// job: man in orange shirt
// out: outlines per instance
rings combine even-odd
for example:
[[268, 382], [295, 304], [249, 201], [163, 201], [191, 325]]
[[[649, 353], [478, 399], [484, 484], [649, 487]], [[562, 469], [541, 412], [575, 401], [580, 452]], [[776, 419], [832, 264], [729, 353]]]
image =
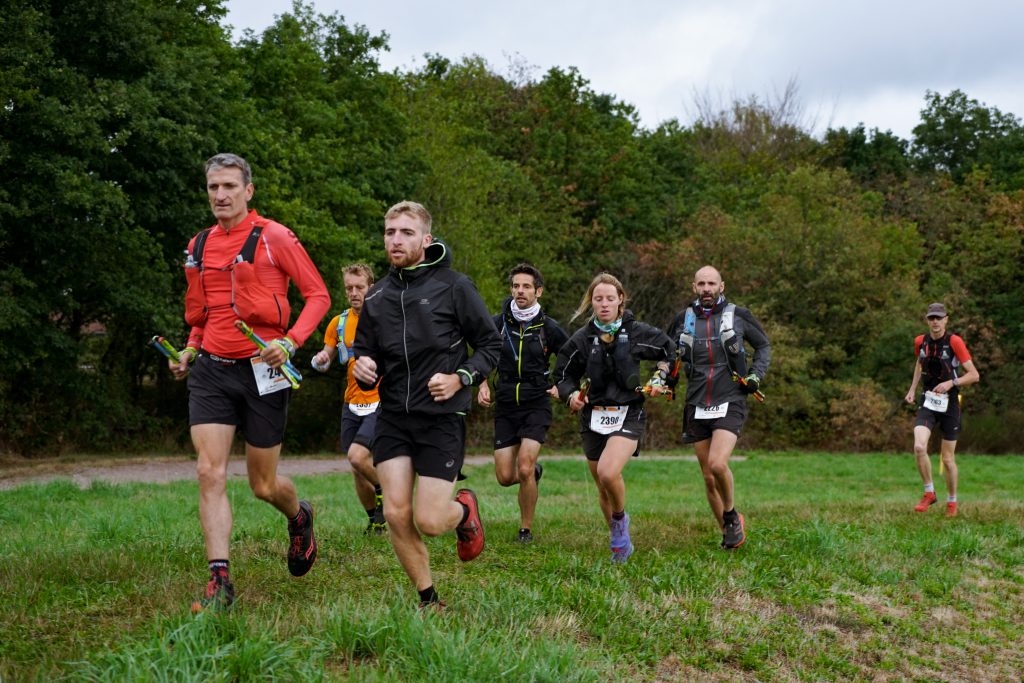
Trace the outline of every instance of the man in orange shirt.
[[353, 478], [357, 495], [369, 518], [366, 533], [384, 534], [387, 530], [383, 510], [383, 498], [379, 480], [372, 461], [372, 442], [380, 407], [380, 402], [377, 387], [367, 391], [360, 388], [353, 375], [353, 361], [352, 350], [360, 313], [367, 292], [374, 283], [373, 271], [366, 264], [356, 263], [343, 268], [344, 285], [350, 308], [332, 319], [326, 330], [323, 349], [312, 358], [312, 366], [320, 372], [326, 372], [336, 356], [346, 367], [346, 380], [341, 422], [341, 448], [347, 455], [353, 470]]
[[[244, 432], [249, 483], [254, 495], [272, 505], [288, 518], [288, 570], [296, 577], [307, 573], [316, 559], [317, 545], [313, 530], [313, 507], [306, 501], [300, 501], [291, 480], [276, 473], [292, 387], [279, 369], [309, 336], [330, 307], [330, 296], [319, 273], [293, 231], [248, 209], [254, 192], [250, 167], [244, 159], [234, 154], [218, 154], [207, 161], [205, 170], [209, 204], [218, 223], [196, 235], [189, 244], [185, 266], [188, 283], [185, 318], [192, 328], [179, 362], [168, 361], [177, 380], [188, 376], [190, 433], [196, 451], [200, 498], [199, 511], [211, 576], [203, 597], [192, 604], [193, 611], [225, 609], [234, 602], [234, 589], [229, 576], [228, 563], [232, 516], [226, 485], [228, 461], [236, 430]], [[287, 291], [292, 279], [306, 300], [302, 312], [291, 329]], [[244, 320], [268, 345], [261, 350], [235, 327], [236, 319]]]
[[924, 513], [937, 499], [932, 478], [932, 466], [926, 449], [932, 431], [936, 426], [942, 430], [941, 461], [944, 468], [948, 496], [946, 510], [946, 516], [956, 516], [958, 509], [957, 496], [958, 470], [954, 458], [956, 443], [961, 427], [961, 414], [959, 402], [959, 387], [978, 382], [981, 378], [960, 335], [947, 333], [948, 314], [943, 303], [933, 303], [928, 306], [926, 317], [930, 334], [917, 336], [915, 343], [916, 362], [911, 386], [905, 397], [906, 403], [915, 404], [918, 383], [923, 379], [924, 392], [920, 397], [914, 430], [914, 451], [918, 469], [924, 484], [924, 494], [913, 510]]

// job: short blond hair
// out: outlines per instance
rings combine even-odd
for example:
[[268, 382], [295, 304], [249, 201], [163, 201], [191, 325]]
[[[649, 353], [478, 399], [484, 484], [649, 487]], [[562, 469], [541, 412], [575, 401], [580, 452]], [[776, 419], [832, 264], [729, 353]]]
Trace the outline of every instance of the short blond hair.
[[416, 202], [404, 200], [390, 207], [384, 216], [385, 222], [404, 214], [409, 215], [419, 220], [424, 227], [424, 234], [430, 234], [432, 226], [432, 219], [431, 215], [424, 206]]

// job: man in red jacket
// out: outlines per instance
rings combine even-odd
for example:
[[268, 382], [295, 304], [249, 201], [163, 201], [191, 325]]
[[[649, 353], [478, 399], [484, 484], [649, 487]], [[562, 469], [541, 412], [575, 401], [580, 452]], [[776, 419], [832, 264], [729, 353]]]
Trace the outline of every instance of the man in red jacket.
[[[229, 577], [228, 564], [232, 515], [226, 488], [228, 460], [236, 429], [244, 432], [249, 483], [254, 494], [287, 516], [289, 537], [288, 568], [295, 577], [307, 573], [316, 559], [317, 546], [313, 530], [313, 507], [306, 501], [299, 501], [293, 482], [277, 473], [291, 387], [279, 369], [312, 332], [330, 307], [330, 296], [320, 275], [293, 231], [248, 209], [254, 190], [247, 161], [235, 154], [218, 154], [205, 163], [209, 203], [218, 223], [196, 235], [189, 244], [185, 266], [189, 285], [186, 300], [186, 320], [193, 327], [179, 363], [170, 362], [170, 368], [177, 380], [188, 376], [190, 433], [196, 451], [200, 496], [199, 510], [211, 576], [203, 597], [192, 604], [193, 611], [228, 608], [234, 601], [234, 589]], [[306, 301], [302, 312], [291, 329], [287, 293], [289, 280], [294, 280]], [[236, 320], [244, 320], [268, 345], [261, 350], [235, 327]]]

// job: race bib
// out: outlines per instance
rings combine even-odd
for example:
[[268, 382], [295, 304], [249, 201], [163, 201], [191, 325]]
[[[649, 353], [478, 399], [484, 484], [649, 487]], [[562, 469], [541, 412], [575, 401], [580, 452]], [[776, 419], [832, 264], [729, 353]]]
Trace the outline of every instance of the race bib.
[[624, 423], [628, 410], [628, 406], [593, 406], [591, 415], [590, 426], [591, 431], [601, 434], [611, 434], [620, 430]]
[[250, 359], [256, 382], [258, 391], [261, 396], [273, 393], [290, 387], [291, 385], [288, 379], [284, 375], [279, 368], [275, 369], [270, 367], [260, 356], [256, 356]]
[[351, 412], [358, 416], [367, 416], [373, 414], [377, 409], [379, 405], [379, 401], [371, 403], [349, 403], [348, 406]]
[[728, 402], [708, 407], [699, 406], [695, 406], [695, 410], [694, 419], [718, 419], [726, 416], [729, 405]]
[[926, 391], [924, 395], [924, 407], [938, 413], [944, 413], [947, 411], [949, 402], [949, 393], [940, 394], [932, 391]]

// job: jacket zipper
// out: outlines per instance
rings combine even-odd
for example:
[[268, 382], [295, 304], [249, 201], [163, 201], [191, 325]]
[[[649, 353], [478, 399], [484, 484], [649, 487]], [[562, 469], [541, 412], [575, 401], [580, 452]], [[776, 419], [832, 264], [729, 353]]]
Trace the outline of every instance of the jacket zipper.
[[711, 318], [710, 316], [705, 319], [706, 325], [706, 341], [709, 358], [709, 372], [707, 384], [707, 389], [706, 406], [710, 408], [711, 407], [712, 389], [712, 385], [714, 370], [713, 347], [711, 341]]
[[405, 404], [405, 408], [407, 415], [410, 411], [409, 406], [411, 391], [411, 368], [408, 355], [407, 330], [407, 321], [404, 297], [408, 289], [408, 282], [403, 281], [404, 287], [400, 296], [401, 309], [402, 311], [403, 353], [406, 366], [407, 386]]

